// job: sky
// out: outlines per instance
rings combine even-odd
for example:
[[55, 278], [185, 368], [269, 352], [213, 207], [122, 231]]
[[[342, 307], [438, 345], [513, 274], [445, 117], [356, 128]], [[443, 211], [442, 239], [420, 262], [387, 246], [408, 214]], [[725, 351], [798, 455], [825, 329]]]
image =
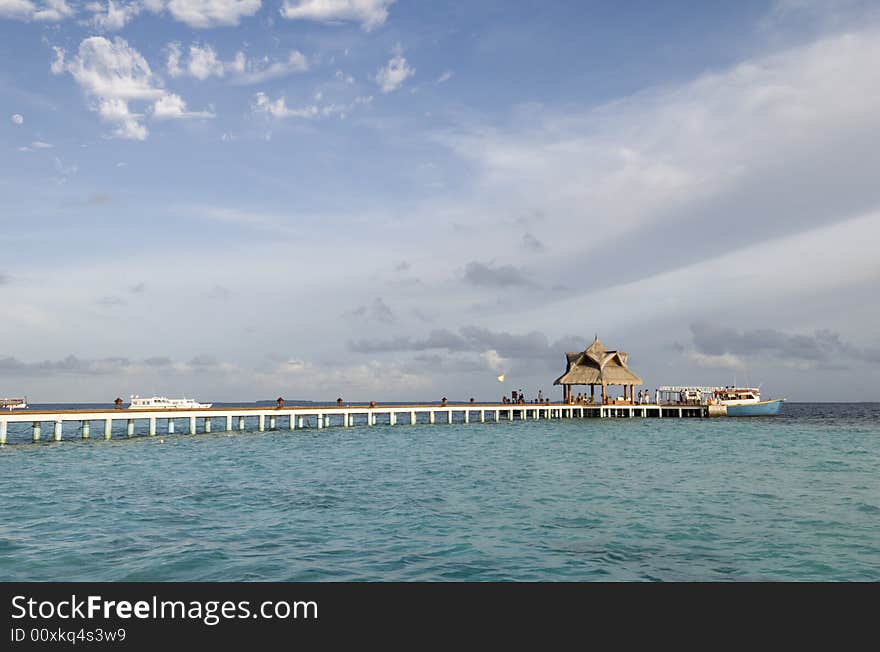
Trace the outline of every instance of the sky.
[[111, 401], [117, 396], [157, 394], [220, 401], [273, 399], [370, 401], [495, 400], [515, 389], [560, 399], [566, 351], [584, 350], [597, 334], [608, 348], [629, 352], [629, 365], [652, 389], [660, 384], [760, 385], [765, 397], [847, 401], [879, 400], [880, 376], [880, 8], [872, 2], [795, 0], [724, 2], [313, 0], [0, 0], [0, 297], [0, 396], [27, 396], [32, 403]]

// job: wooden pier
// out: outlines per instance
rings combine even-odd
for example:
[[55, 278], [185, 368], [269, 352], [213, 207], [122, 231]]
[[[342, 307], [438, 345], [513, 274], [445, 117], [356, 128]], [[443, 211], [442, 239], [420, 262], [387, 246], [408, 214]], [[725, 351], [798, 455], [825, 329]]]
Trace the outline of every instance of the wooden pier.
[[92, 436], [92, 424], [97, 423], [101, 437], [106, 440], [113, 439], [113, 422], [125, 422], [125, 437], [133, 437], [137, 430], [149, 436], [179, 432], [190, 434], [220, 432], [313, 429], [362, 426], [505, 422], [550, 419], [623, 418], [698, 418], [710, 416], [706, 405], [611, 404], [605, 405], [575, 404], [470, 404], [409, 405], [286, 407], [239, 407], [145, 410], [119, 409], [38, 411], [26, 410], [0, 414], [0, 446], [7, 443], [9, 423], [31, 423], [33, 442], [43, 439], [43, 424], [47, 424], [46, 439], [61, 441], [67, 431], [86, 440]]

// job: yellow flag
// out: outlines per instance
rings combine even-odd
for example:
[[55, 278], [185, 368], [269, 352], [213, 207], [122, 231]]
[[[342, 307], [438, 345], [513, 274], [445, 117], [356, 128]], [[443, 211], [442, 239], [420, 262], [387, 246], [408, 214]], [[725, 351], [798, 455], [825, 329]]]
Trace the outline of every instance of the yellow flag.
[[497, 376], [498, 381], [503, 383], [505, 379], [505, 375], [504, 374]]

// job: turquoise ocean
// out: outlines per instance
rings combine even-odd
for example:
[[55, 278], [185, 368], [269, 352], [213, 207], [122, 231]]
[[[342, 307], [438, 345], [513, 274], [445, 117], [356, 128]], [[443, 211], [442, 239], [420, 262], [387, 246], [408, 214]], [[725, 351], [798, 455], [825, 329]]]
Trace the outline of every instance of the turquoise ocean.
[[131, 437], [115, 431], [113, 441], [103, 441], [95, 428], [89, 442], [68, 431], [63, 442], [29, 443], [30, 427], [10, 426], [10, 444], [0, 449], [0, 581], [323, 581], [327, 580], [608, 581], [830, 581], [880, 581], [880, 404], [788, 404], [776, 418], [662, 419], [599, 419], [341, 428]]

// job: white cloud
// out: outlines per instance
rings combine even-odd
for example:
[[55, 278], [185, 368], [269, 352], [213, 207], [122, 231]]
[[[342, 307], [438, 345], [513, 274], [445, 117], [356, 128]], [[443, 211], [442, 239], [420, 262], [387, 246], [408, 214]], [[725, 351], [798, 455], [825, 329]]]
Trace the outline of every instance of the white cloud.
[[0, 0], [0, 17], [12, 19], [29, 19], [35, 10], [35, 5], [29, 0]]
[[179, 96], [169, 94], [161, 87], [160, 82], [153, 74], [148, 63], [138, 51], [128, 45], [124, 39], [117, 37], [112, 41], [102, 37], [88, 37], [81, 42], [76, 56], [69, 61], [65, 60], [64, 51], [56, 47], [56, 59], [51, 66], [52, 73], [69, 72], [92, 101], [92, 107], [104, 121], [114, 125], [113, 136], [126, 139], [144, 140], [149, 133], [142, 121], [143, 114], [132, 112], [129, 103], [133, 101], [153, 102], [153, 115], [158, 118], [212, 117], [205, 113], [190, 113], [185, 111], [185, 104]]
[[159, 98], [165, 92], [158, 87], [149, 65], [140, 53], [129, 45], [124, 39], [118, 37], [111, 41], [103, 37], [88, 37], [81, 42], [77, 56], [63, 67], [88, 94], [98, 97], [147, 100]]
[[112, 0], [108, 0], [105, 6], [95, 1], [86, 7], [93, 12], [92, 24], [101, 29], [108, 31], [117, 31], [121, 29], [136, 16], [143, 11], [144, 7], [141, 3], [136, 1], [127, 3], [117, 3]]
[[180, 96], [173, 94], [168, 94], [158, 99], [153, 106], [153, 117], [157, 119], [175, 119], [198, 118], [212, 118], [216, 116], [212, 113], [207, 111], [195, 112], [188, 112], [186, 109], [186, 103]]
[[318, 117], [319, 113], [319, 109], [316, 105], [312, 105], [301, 108], [292, 109], [287, 106], [285, 97], [280, 97], [274, 101], [269, 99], [267, 95], [263, 92], [258, 92], [254, 98], [253, 108], [254, 112], [264, 112], [273, 117], [280, 118], [296, 117], [299, 118], [311, 118]]
[[234, 67], [230, 67], [235, 71], [232, 83], [241, 84], [250, 84], [261, 83], [265, 81], [307, 71], [309, 67], [307, 57], [297, 50], [292, 50], [285, 61], [277, 61], [273, 62], [266, 58], [259, 60], [247, 60], [240, 51], [234, 62]]
[[415, 69], [410, 67], [400, 51], [398, 50], [385, 66], [379, 69], [375, 77], [375, 81], [380, 87], [383, 93], [387, 93], [395, 90], [399, 88], [407, 78], [412, 77], [415, 73]]
[[148, 134], [146, 127], [140, 121], [143, 115], [130, 112], [127, 100], [119, 98], [103, 98], [98, 100], [97, 110], [102, 119], [108, 122], [114, 123], [116, 127], [112, 133], [119, 138], [135, 140], [145, 140]]
[[503, 357], [494, 349], [490, 349], [480, 353], [480, 357], [487, 365], [491, 369], [499, 373], [503, 372], [510, 366], [510, 361]]
[[189, 53], [189, 59], [187, 68], [189, 75], [198, 79], [203, 80], [213, 76], [222, 77], [225, 73], [225, 66], [217, 57], [216, 51], [210, 45], [200, 46], [195, 44], [190, 46]]
[[739, 371], [745, 370], [747, 366], [741, 358], [733, 354], [727, 353], [715, 355], [694, 351], [690, 351], [687, 356], [689, 360], [697, 366], [711, 369], [715, 368], [728, 369]]
[[179, 43], [171, 43], [167, 47], [168, 55], [166, 63], [166, 70], [171, 77], [178, 77], [184, 74], [185, 72], [181, 65], [181, 47]]
[[20, 114], [12, 114], [11, 119], [12, 123], [16, 125], [22, 125], [24, 122], [24, 117]]
[[356, 107], [372, 103], [372, 96], [358, 96], [350, 104], [321, 104], [315, 103], [301, 107], [293, 108], [287, 107], [286, 98], [282, 96], [275, 100], [271, 100], [263, 91], [255, 94], [252, 109], [254, 113], [264, 113], [275, 118], [297, 118], [310, 119], [337, 116], [343, 119]]
[[55, 75], [61, 74], [65, 68], [65, 49], [53, 45], [53, 49], [55, 53], [55, 59], [50, 66], [50, 72]]
[[0, 18], [28, 21], [49, 22], [59, 22], [74, 15], [75, 11], [69, 7], [64, 0], [44, 0], [38, 4], [28, 0], [0, 0]]
[[365, 31], [370, 31], [386, 22], [388, 15], [388, 9], [396, 0], [285, 0], [281, 9], [282, 16], [288, 19], [302, 19], [323, 22], [347, 21], [358, 22]]
[[180, 43], [170, 43], [168, 47], [168, 55], [166, 63], [166, 70], [171, 77], [189, 76], [202, 80], [213, 77], [221, 78], [228, 77], [233, 84], [248, 85], [307, 71], [309, 66], [307, 57], [297, 50], [291, 50], [284, 61], [273, 61], [266, 57], [259, 59], [248, 59], [244, 52], [238, 51], [231, 61], [222, 61], [212, 46], [208, 45], [192, 44], [189, 48], [188, 55], [184, 57]]
[[261, 0], [153, 0], [147, 3], [147, 8], [156, 13], [166, 8], [175, 19], [194, 28], [207, 28], [219, 26], [233, 26], [238, 25], [243, 17], [254, 15], [261, 8]]
[[445, 82], [452, 78], [454, 72], [447, 70], [440, 75], [436, 81], [437, 85]]

